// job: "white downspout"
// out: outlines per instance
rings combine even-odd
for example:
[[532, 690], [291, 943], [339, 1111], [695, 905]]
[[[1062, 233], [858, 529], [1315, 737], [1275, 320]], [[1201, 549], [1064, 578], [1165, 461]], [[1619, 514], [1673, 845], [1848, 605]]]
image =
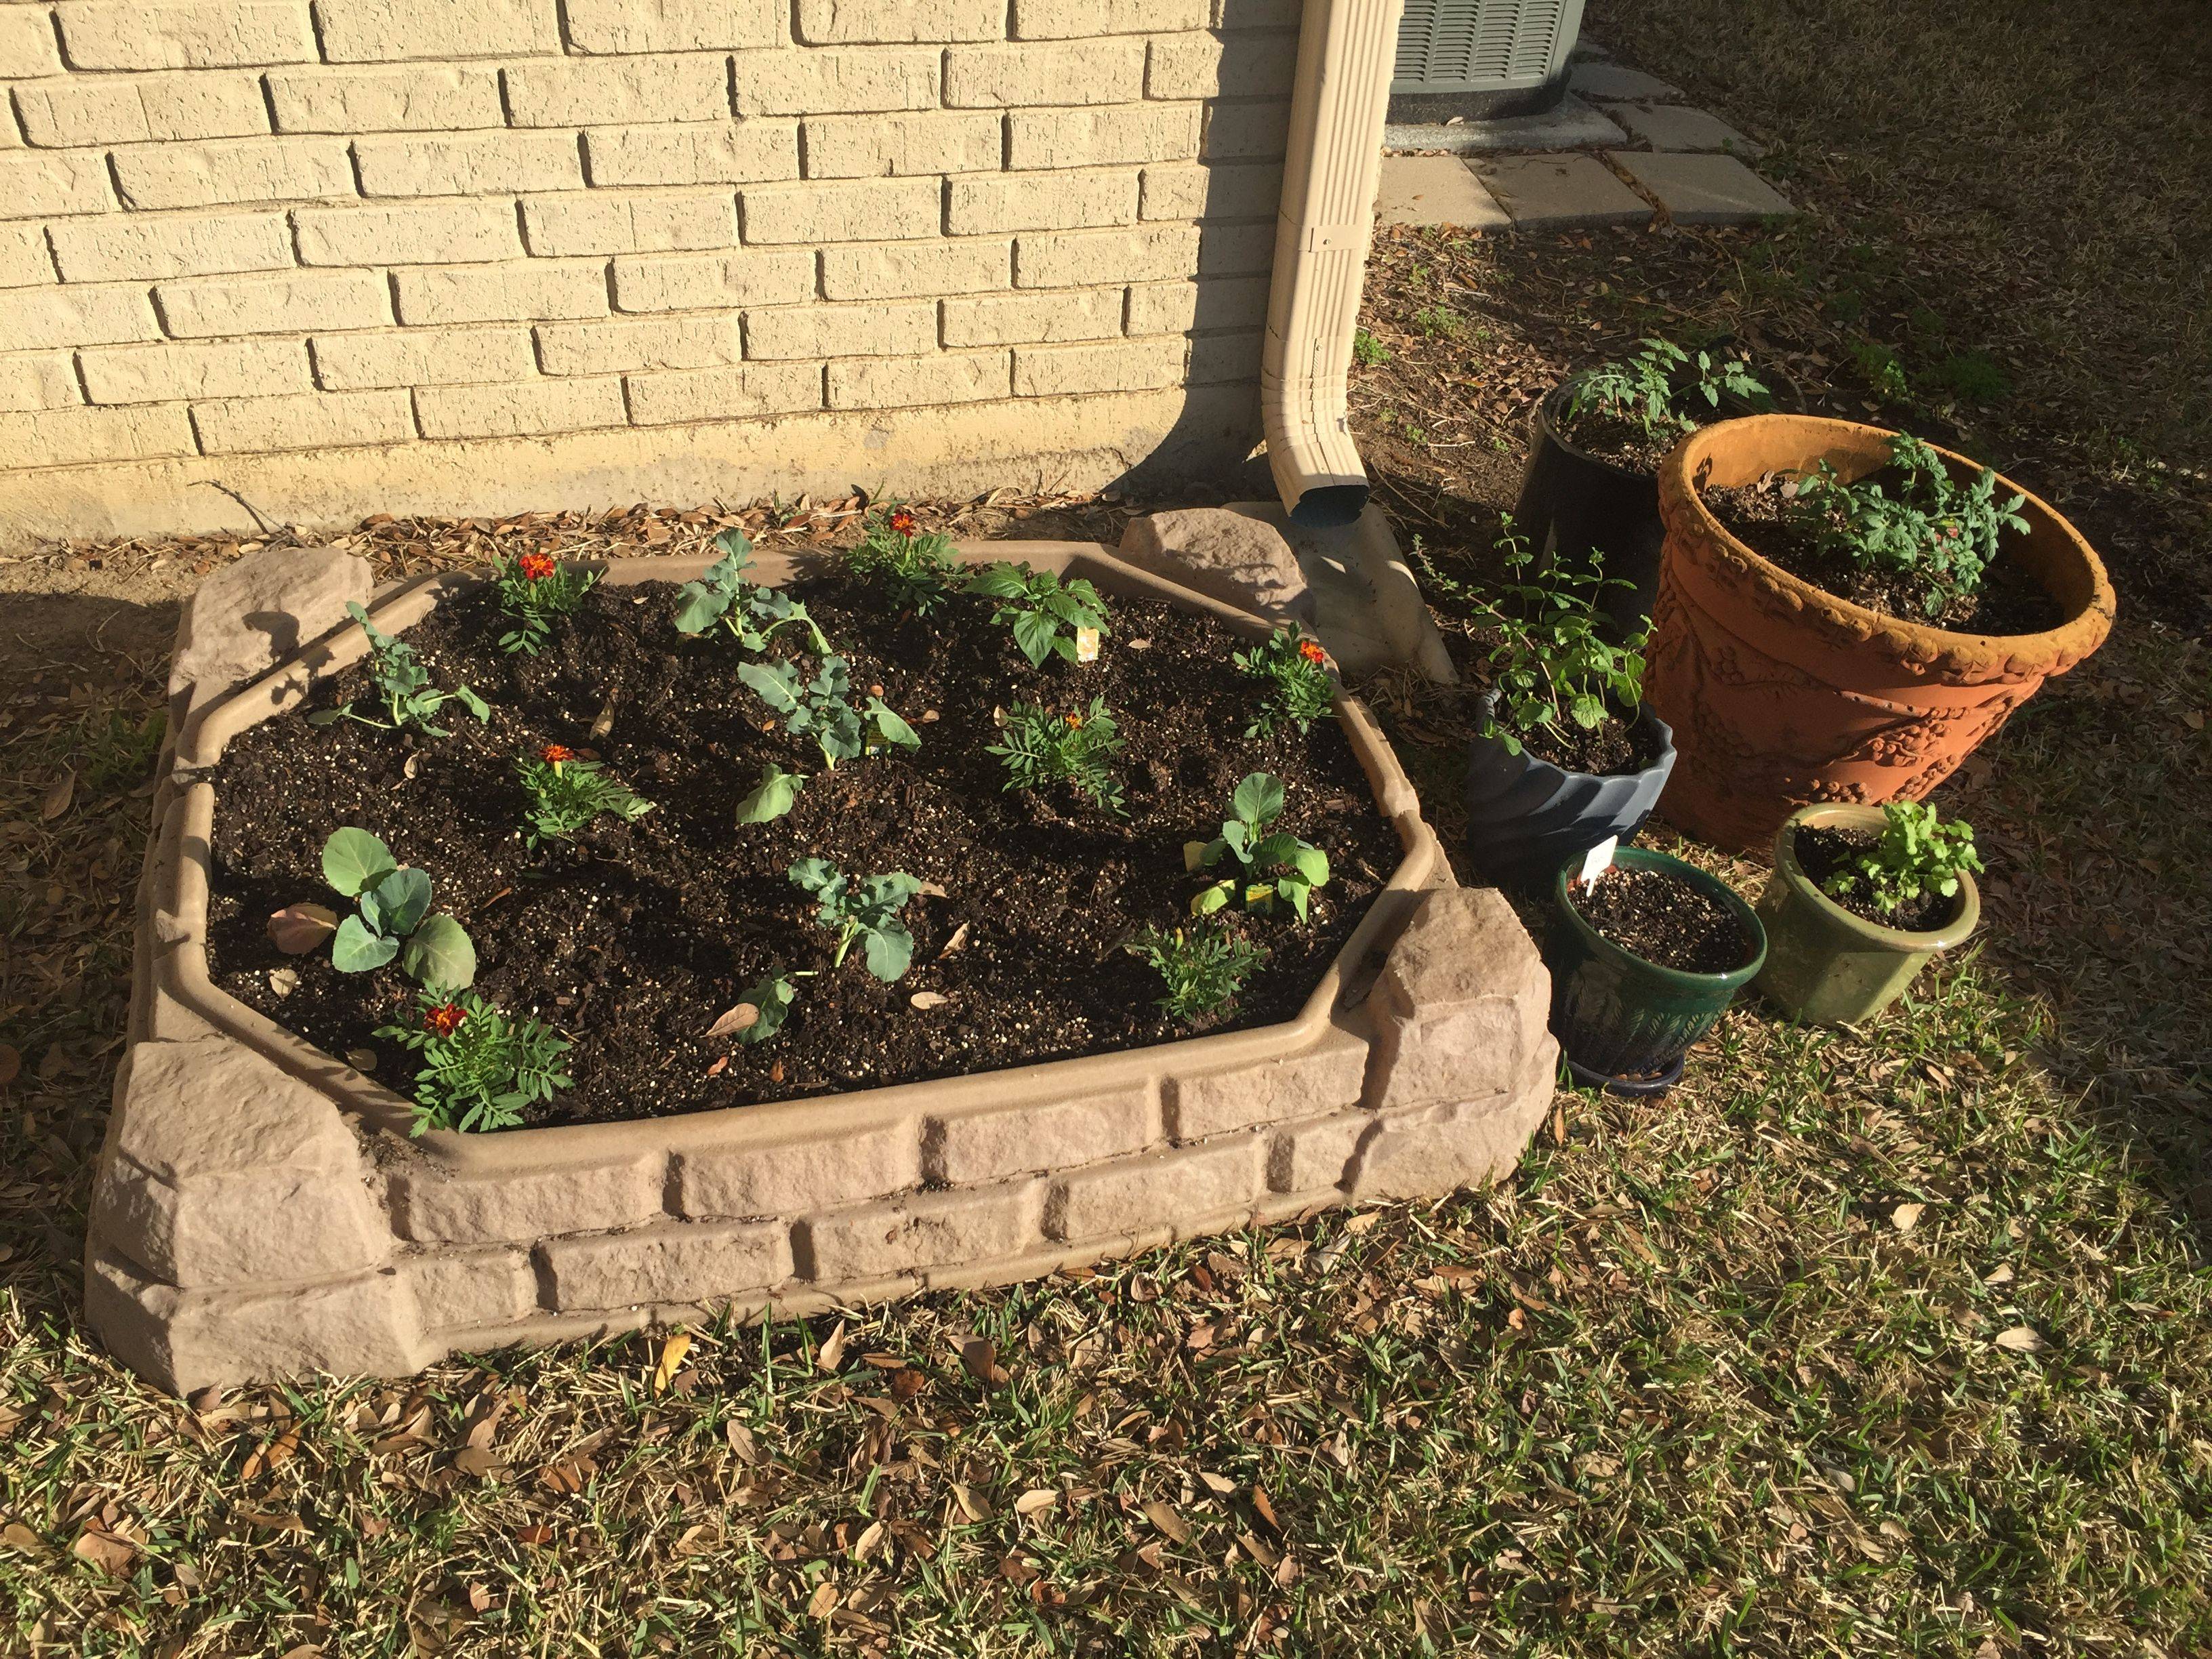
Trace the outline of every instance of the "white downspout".
[[1369, 498], [1369, 481], [1348, 428], [1347, 391], [1358, 312], [1371, 232], [1389, 94], [1403, 0], [1305, 0], [1261, 368], [1261, 401], [1267, 458], [1278, 490], [1293, 523], [1315, 529], [1346, 526], [1358, 520]]

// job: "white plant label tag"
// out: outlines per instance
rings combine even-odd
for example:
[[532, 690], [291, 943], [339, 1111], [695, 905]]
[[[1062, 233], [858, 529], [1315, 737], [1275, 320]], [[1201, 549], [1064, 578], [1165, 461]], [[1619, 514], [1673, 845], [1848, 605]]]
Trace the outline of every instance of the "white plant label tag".
[[1087, 664], [1097, 662], [1100, 654], [1101, 636], [1097, 628], [1080, 627], [1074, 631], [1078, 663]]
[[1612, 866], [1618, 846], [1618, 836], [1608, 837], [1584, 854], [1577, 884], [1586, 885], [1594, 882]]

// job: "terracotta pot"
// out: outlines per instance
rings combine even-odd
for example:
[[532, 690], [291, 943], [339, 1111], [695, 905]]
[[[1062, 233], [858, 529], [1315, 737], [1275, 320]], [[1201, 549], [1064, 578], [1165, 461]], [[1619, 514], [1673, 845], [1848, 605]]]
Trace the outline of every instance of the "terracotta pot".
[[[2114, 616], [2115, 597], [2098, 556], [2061, 514], [2030, 494], [2021, 509], [2031, 529], [2007, 549], [2058, 604], [2064, 621], [2045, 634], [1976, 636], [1891, 617], [1845, 601], [1785, 572], [1727, 533], [1698, 497], [1698, 489], [1749, 484], [1768, 472], [1805, 473], [1823, 459], [1850, 481], [1887, 465], [1892, 433], [1869, 425], [1801, 416], [1771, 414], [1718, 423], [1688, 436], [1661, 467], [1659, 496], [1668, 532], [1644, 690], [1646, 702], [1674, 728], [1679, 758], [1659, 809], [1661, 816], [1696, 837], [1733, 850], [1764, 844], [1795, 807], [1817, 802], [1875, 803], [1923, 798], [2050, 676], [2068, 670], [2102, 644]], [[1979, 470], [1963, 457], [1938, 450], [1963, 478]], [[2001, 497], [2019, 488], [2001, 479]]]
[[1905, 989], [1930, 957], [1967, 939], [1979, 921], [1978, 890], [1970, 873], [1960, 872], [1961, 888], [1955, 913], [1942, 927], [1911, 933], [1870, 921], [1845, 908], [1814, 886], [1796, 857], [1795, 837], [1802, 828], [1881, 831], [1886, 820], [1880, 808], [1838, 805], [1805, 807], [1794, 813], [1776, 834], [1773, 874], [1756, 908], [1768, 935], [1768, 954], [1756, 988], [1770, 1001], [1797, 1020], [1825, 1024], [1856, 1023], [1882, 1012]]

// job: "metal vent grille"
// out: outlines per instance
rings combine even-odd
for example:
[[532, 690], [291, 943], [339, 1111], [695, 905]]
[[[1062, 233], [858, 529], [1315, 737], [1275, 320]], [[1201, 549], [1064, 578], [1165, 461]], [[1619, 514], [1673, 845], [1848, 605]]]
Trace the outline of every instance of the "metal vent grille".
[[1558, 71], [1579, 29], [1581, 0], [1407, 0], [1396, 50], [1393, 94], [1509, 90], [1542, 85]]

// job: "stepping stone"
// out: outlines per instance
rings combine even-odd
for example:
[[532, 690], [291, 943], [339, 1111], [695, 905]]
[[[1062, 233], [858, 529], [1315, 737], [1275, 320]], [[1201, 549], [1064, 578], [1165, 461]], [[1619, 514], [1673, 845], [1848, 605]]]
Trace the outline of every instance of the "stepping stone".
[[1478, 170], [1482, 180], [1504, 205], [1516, 228], [1544, 229], [1646, 222], [1651, 216], [1650, 207], [1593, 155], [1577, 155], [1515, 157], [1480, 164]]
[[1462, 226], [1485, 229], [1507, 227], [1512, 222], [1509, 215], [1479, 182], [1467, 163], [1456, 156], [1385, 155], [1382, 162], [1376, 206], [1376, 221], [1382, 224]]
[[1571, 68], [1569, 84], [1571, 92], [1602, 100], [1660, 100], [1680, 97], [1680, 89], [1648, 74], [1607, 61], [1588, 61], [1577, 64]]
[[1734, 155], [1614, 152], [1608, 158], [1659, 202], [1676, 224], [1738, 223], [1797, 211], [1790, 203]]
[[1389, 151], [1516, 152], [1559, 151], [1613, 146], [1626, 141], [1623, 129], [1585, 101], [1569, 94], [1552, 110], [1535, 114], [1492, 121], [1458, 121], [1447, 124], [1404, 123], [1386, 125], [1383, 147]]
[[1764, 153], [1764, 148], [1709, 112], [1682, 105], [1618, 105], [1609, 112], [1637, 138], [1660, 152], [1728, 152], [1754, 159]]

